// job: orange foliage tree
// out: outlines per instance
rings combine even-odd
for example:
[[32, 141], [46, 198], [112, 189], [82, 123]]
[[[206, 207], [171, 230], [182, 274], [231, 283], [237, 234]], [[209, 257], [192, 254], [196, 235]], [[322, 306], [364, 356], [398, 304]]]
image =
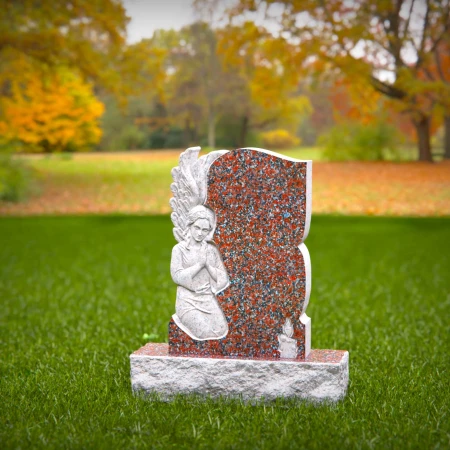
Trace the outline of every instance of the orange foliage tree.
[[[330, 85], [328, 96], [332, 105], [334, 118], [336, 122], [345, 121], [349, 120], [365, 124], [369, 124], [381, 121], [388, 121], [393, 124], [402, 134], [406, 138], [411, 141], [414, 139], [414, 131], [413, 126], [407, 115], [403, 114], [390, 104], [388, 99], [375, 90], [367, 89], [364, 84], [358, 83], [353, 79], [340, 76]], [[432, 131], [436, 131], [436, 123], [433, 123]]]
[[101, 136], [101, 130], [99, 126], [99, 119], [103, 112], [103, 104], [94, 97], [91, 86], [81, 80], [80, 77], [67, 70], [60, 69], [56, 71], [31, 70], [29, 65], [19, 78], [12, 80], [9, 89], [11, 94], [0, 99], [0, 141], [16, 143], [19, 150], [52, 152], [57, 151], [71, 151], [87, 149], [98, 142]]

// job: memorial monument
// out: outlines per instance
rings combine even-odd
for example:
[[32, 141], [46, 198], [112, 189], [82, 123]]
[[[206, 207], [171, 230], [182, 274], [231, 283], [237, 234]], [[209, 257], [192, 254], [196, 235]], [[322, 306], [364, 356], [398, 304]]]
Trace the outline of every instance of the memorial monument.
[[177, 287], [174, 312], [169, 324], [169, 344], [150, 343], [130, 355], [132, 390], [158, 393], [164, 400], [178, 394], [196, 394], [208, 396], [240, 397], [249, 400], [269, 400], [281, 397], [294, 397], [317, 401], [325, 400], [336, 401], [345, 395], [348, 383], [348, 352], [339, 350], [311, 350], [311, 320], [306, 314], [311, 288], [311, 267], [309, 253], [304, 243], [310, 227], [311, 205], [312, 162], [296, 160], [266, 150], [251, 148], [217, 151], [198, 158], [200, 147], [193, 147], [180, 154], [179, 166], [173, 169], [172, 197], [171, 202], [174, 237], [179, 242], [173, 248], [170, 269], [171, 276]]

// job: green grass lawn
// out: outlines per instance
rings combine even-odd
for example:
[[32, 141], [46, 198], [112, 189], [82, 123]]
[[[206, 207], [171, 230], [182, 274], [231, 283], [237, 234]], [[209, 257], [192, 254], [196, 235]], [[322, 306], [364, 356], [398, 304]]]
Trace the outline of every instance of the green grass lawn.
[[252, 406], [236, 401], [202, 401], [183, 396], [170, 403], [148, 402], [131, 394], [128, 355], [144, 344], [142, 334], [159, 334], [159, 341], [166, 341], [167, 323], [174, 310], [175, 288], [169, 276], [169, 262], [173, 241], [169, 217], [108, 216], [104, 217], [66, 217], [4, 218], [0, 220], [0, 349], [0, 448], [87, 448], [91, 449], [132, 448], [306, 448], [310, 449], [361, 448], [450, 448], [449, 308], [450, 304], [450, 219], [403, 219], [314, 216], [308, 244], [313, 263], [313, 291], [308, 311], [313, 323], [312, 347], [350, 350], [350, 384], [347, 399], [335, 405], [314, 405], [281, 400], [269, 405]]

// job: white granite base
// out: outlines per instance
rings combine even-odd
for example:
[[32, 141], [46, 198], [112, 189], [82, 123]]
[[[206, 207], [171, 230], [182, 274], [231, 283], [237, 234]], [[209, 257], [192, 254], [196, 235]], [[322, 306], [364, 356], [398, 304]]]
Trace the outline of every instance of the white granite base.
[[195, 394], [203, 396], [216, 397], [241, 398], [245, 400], [273, 400], [277, 398], [297, 398], [312, 401], [337, 401], [345, 396], [348, 384], [349, 372], [349, 355], [347, 351], [313, 350], [306, 361], [285, 360], [228, 359], [168, 356], [168, 344], [148, 344], [130, 356], [132, 389], [136, 392], [157, 393], [161, 399], [168, 400], [176, 394]]

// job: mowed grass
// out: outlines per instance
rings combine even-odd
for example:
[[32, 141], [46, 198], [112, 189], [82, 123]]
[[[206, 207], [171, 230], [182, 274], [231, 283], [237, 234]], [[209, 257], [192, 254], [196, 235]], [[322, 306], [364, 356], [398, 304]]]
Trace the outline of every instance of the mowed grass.
[[313, 326], [312, 347], [350, 350], [350, 386], [346, 399], [335, 405], [316, 405], [280, 400], [271, 404], [254, 406], [236, 401], [203, 401], [190, 397], [179, 397], [173, 403], [151, 402], [132, 395], [129, 376], [129, 354], [144, 344], [142, 334], [158, 334], [160, 342], [167, 339], [167, 323], [174, 310], [175, 288], [169, 276], [169, 262], [173, 241], [169, 217], [106, 216], [102, 217], [62, 217], [6, 218], [0, 219], [0, 287], [1, 309], [0, 448], [13, 448], [186, 448], [244, 449], [305, 448], [311, 449], [362, 448], [450, 448], [449, 310], [450, 306], [450, 218], [371, 218], [314, 216], [307, 244], [312, 257], [313, 287], [309, 310]]

